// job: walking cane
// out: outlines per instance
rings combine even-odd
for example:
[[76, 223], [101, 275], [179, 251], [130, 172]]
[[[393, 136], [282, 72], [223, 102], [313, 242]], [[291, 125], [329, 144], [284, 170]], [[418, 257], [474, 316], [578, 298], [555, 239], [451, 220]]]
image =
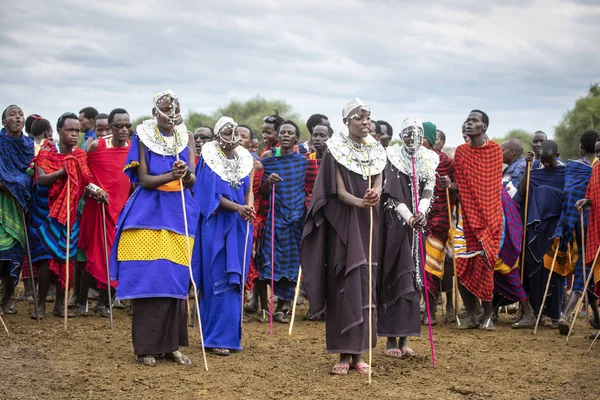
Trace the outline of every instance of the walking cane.
[[[454, 233], [451, 240], [452, 251], [453, 271], [454, 280], [453, 284], [454, 288], [454, 315], [457, 327], [461, 327], [460, 321], [458, 315], [458, 284], [456, 268], [456, 258], [454, 242]], [[447, 186], [446, 191], [447, 201], [448, 215], [450, 227], [452, 227], [452, 222], [451, 207], [449, 189]]]
[[69, 290], [70, 268], [70, 243], [71, 227], [70, 222], [71, 218], [70, 201], [70, 178], [67, 173], [67, 227], [66, 250], [66, 278], [64, 292], [64, 328], [67, 332], [68, 322], [68, 294]]
[[270, 302], [270, 334], [274, 333], [273, 332], [273, 323], [274, 301], [274, 251], [275, 221], [275, 185], [273, 182], [272, 187], [271, 212], [271, 279]]
[[[422, 276], [424, 285], [428, 322], [429, 336], [433, 367], [435, 370], [436, 366], [435, 348], [433, 338], [431, 319], [430, 305], [427, 279], [424, 267]], [[418, 194], [418, 181], [416, 175], [414, 156], [411, 157], [413, 181], [413, 190], [415, 206], [415, 213], [419, 214], [418, 205], [419, 201]], [[425, 255], [422, 232], [418, 231], [419, 239], [419, 244], [421, 260], [425, 264]], [[417, 268], [421, 269], [420, 262]]]
[[[372, 299], [373, 295], [373, 288], [372, 265], [373, 241], [373, 205], [369, 209], [370, 220], [369, 235], [369, 261], [368, 259], [369, 267], [369, 311], [368, 315], [369, 321], [369, 367], [368, 384], [371, 384], [372, 378], [372, 352], [372, 338], [373, 328], [372, 313], [373, 303]], [[369, 167], [368, 174], [368, 188], [371, 189], [372, 179]]]
[[[190, 278], [195, 294], [194, 298], [195, 300], [196, 315], [198, 319], [200, 336], [201, 340], [201, 345], [205, 370], [208, 371], [208, 367], [204, 342], [198, 296], [198, 290], [192, 273], [190, 241], [187, 217], [186, 204], [185, 200], [183, 179], [179, 178], [183, 217], [186, 240], [186, 244], [188, 267]], [[179, 161], [178, 147], [175, 148], [176, 161]], [[179, 135], [175, 130], [174, 134]]]
[[594, 344], [600, 335], [600, 328], [597, 333], [588, 350], [588, 352], [590, 352]]
[[104, 243], [105, 259], [107, 278], [108, 296], [110, 325], [110, 329], [113, 329], [113, 311], [112, 302], [110, 273], [109, 260], [108, 246], [107, 235], [106, 220], [105, 205], [103, 202], [101, 205], [102, 209], [103, 223], [103, 231]]
[[11, 336], [10, 335], [9, 331], [3, 319], [1, 313], [0, 315], [0, 321], [2, 324], [7, 334], [7, 336]]
[[[246, 229], [246, 233], [244, 245], [244, 254], [242, 268], [241, 295], [242, 293], [241, 310], [241, 316], [240, 325], [243, 330], [244, 304], [245, 306], [245, 294], [246, 274], [245, 276], [246, 271], [246, 267], [247, 255], [250, 221], [247, 221]], [[249, 193], [249, 199], [253, 192], [253, 188], [254, 168], [250, 175], [250, 185], [248, 193]]]
[[300, 265], [299, 268], [297, 281], [294, 298], [294, 301], [292, 307], [291, 322], [290, 320], [289, 334], [291, 337], [293, 329], [296, 310], [297, 306], [296, 306], [298, 299], [300, 291], [300, 287], [302, 274], [302, 269]]
[[[583, 295], [579, 299], [575, 308], [576, 311], [580, 307], [584, 297], [587, 293], [587, 289], [591, 280], [593, 276], [593, 271], [591, 271], [586, 280], [583, 290]], [[574, 325], [578, 315], [578, 313], [575, 313], [572, 321], [570, 327], [566, 340], [566, 343], [568, 343], [569, 338], [572, 333]], [[592, 264], [592, 267], [596, 265], [597, 262], [600, 255], [600, 245], [599, 247]], [[584, 268], [585, 266], [585, 258], [584, 260]]]
[[[542, 298], [542, 302], [539, 310], [536, 322], [534, 329], [534, 336], [537, 332], [537, 329], [542, 315], [545, 303], [546, 298], [549, 288], [555, 264], [559, 250], [560, 244], [559, 242], [556, 246], [556, 248], [551, 267], [544, 294]], [[542, 266], [542, 268], [546, 268], [544, 267]]]
[[526, 248], [527, 240], [526, 242], [527, 232], [528, 209], [529, 201], [530, 174], [531, 172], [531, 162], [527, 161], [527, 173], [526, 188], [525, 201], [524, 224], [523, 239], [521, 255], [521, 282], [522, 284], [524, 279], [525, 261], [525, 256]]
[[[582, 245], [582, 256], [583, 260], [582, 264], [583, 272], [583, 281], [586, 281], [586, 273], [585, 253], [586, 255], [585, 248], [585, 240], [584, 217], [584, 210], [582, 207], [580, 210], [581, 238], [582, 237], [581, 241]], [[586, 321], [589, 321], [589, 315], [587, 293], [585, 290], [582, 294], [584, 298]], [[576, 313], [579, 311], [575, 309]]]
[[30, 245], [26, 220], [24, 211], [21, 208], [21, 213], [24, 227], [26, 247], [29, 264], [29, 269], [32, 282], [33, 293], [34, 305], [34, 311], [39, 324], [40, 320], [38, 309], [37, 296], [35, 286], [35, 280], [34, 275], [33, 264], [31, 256]]

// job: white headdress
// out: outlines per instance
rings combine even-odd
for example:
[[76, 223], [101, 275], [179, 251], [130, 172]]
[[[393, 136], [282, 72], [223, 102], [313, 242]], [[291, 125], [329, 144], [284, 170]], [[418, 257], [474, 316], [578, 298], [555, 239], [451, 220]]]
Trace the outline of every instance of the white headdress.
[[412, 136], [413, 142], [410, 146], [405, 143], [406, 149], [410, 152], [414, 152], [422, 145], [424, 136], [424, 132], [423, 125], [420, 119], [415, 117], [408, 117], [402, 122], [400, 136], [400, 140], [401, 138], [404, 142], [404, 138]]
[[343, 107], [342, 111], [342, 115], [344, 119], [351, 117], [351, 115], [350, 115], [352, 111], [358, 108], [363, 111], [370, 113], [370, 108], [365, 105], [359, 98], [355, 98], [355, 99], [349, 102]]

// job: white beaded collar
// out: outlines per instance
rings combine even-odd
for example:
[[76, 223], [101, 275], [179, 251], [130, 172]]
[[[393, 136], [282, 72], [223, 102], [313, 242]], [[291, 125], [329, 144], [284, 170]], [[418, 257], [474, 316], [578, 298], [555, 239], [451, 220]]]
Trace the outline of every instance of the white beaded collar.
[[218, 141], [215, 140], [204, 144], [202, 147], [202, 157], [204, 161], [220, 178], [229, 183], [229, 185], [235, 188], [239, 187], [242, 179], [250, 173], [254, 165], [254, 159], [248, 150], [238, 145], [234, 150], [235, 155], [234, 159], [227, 159], [221, 151]]
[[369, 175], [373, 176], [382, 173], [385, 168], [387, 160], [385, 151], [381, 144], [369, 135], [364, 138], [365, 143], [358, 148], [347, 135], [340, 133], [334, 133], [331, 138], [327, 140], [326, 144], [335, 161], [347, 168], [349, 170], [360, 175], [366, 180]]
[[[163, 136], [157, 129], [157, 122], [155, 118], [144, 120], [144, 122], [136, 127], [136, 132], [141, 142], [151, 151], [160, 155], [167, 156], [175, 156], [188, 147], [189, 136], [185, 124], [180, 124], [175, 127], [174, 134], [171, 136]], [[176, 139], [178, 143], [174, 143]]]

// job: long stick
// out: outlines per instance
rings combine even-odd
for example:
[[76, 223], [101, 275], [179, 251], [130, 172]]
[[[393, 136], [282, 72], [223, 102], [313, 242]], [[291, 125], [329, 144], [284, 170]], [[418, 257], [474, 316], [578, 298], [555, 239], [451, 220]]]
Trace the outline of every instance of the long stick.
[[272, 187], [271, 213], [271, 279], [270, 302], [270, 325], [269, 330], [271, 335], [273, 332], [273, 324], [274, 302], [274, 251], [275, 221], [275, 184], [273, 184]]
[[11, 336], [10, 335], [9, 331], [3, 319], [1, 313], [0, 315], [0, 321], [2, 324], [7, 334], [7, 336]]
[[68, 323], [68, 303], [69, 284], [70, 274], [70, 236], [71, 232], [70, 217], [71, 217], [70, 212], [70, 178], [67, 173], [67, 227], [66, 250], [66, 278], [64, 292], [64, 325], [65, 331], [67, 331]]
[[[373, 288], [372, 265], [373, 241], [373, 205], [369, 209], [370, 220], [369, 237], [369, 261], [368, 259], [369, 267], [369, 305], [368, 309], [369, 327], [369, 367], [368, 384], [371, 384], [372, 378], [372, 352], [372, 334], [373, 330], [372, 311], [373, 303], [372, 299], [373, 295]], [[371, 189], [371, 182], [372, 178], [370, 173], [370, 169], [369, 167], [368, 178], [368, 188]]]
[[297, 282], [295, 291], [294, 300], [292, 307], [291, 322], [290, 320], [289, 334], [291, 337], [293, 329], [296, 310], [296, 306], [298, 299], [300, 291], [301, 278], [302, 274], [302, 269], [300, 265], [299, 268]]
[[[587, 293], [587, 289], [591, 280], [594, 275], [593, 273], [593, 269], [597, 262], [600, 255], [600, 245], [596, 254], [594, 260], [592, 264], [592, 270], [588, 276], [583, 289], [583, 295], [579, 299], [577, 304], [575, 308], [576, 312], [579, 307], [580, 307], [583, 300]], [[568, 343], [569, 338], [573, 330], [574, 325], [578, 315], [577, 311], [573, 317], [568, 334], [566, 339], [566, 343]], [[584, 259], [584, 267], [585, 265], [585, 257]]]
[[[582, 207], [580, 210], [581, 238], [582, 237], [581, 241], [582, 245], [582, 256], [583, 260], [582, 262], [583, 274], [583, 278], [584, 282], [587, 280], [586, 277], [585, 248], [585, 240], [584, 217], [584, 210]], [[589, 321], [589, 315], [587, 293], [585, 290], [582, 294], [584, 298], [586, 321]], [[577, 309], [576, 312], [577, 314]]]
[[527, 226], [528, 216], [529, 194], [530, 180], [531, 166], [531, 162], [527, 161], [527, 173], [525, 203], [524, 222], [523, 241], [521, 255], [521, 282], [522, 284], [524, 279], [525, 261], [525, 256], [527, 240]]
[[103, 202], [101, 205], [102, 209], [103, 223], [103, 233], [104, 243], [105, 259], [107, 278], [107, 285], [108, 297], [110, 320], [110, 329], [113, 329], [113, 311], [112, 302], [111, 287], [110, 272], [109, 261], [108, 244], [107, 237], [106, 218], [105, 205]]
[[[427, 279], [425, 269], [423, 263], [422, 274], [425, 294], [428, 323], [429, 336], [432, 360], [433, 368], [436, 369], [436, 361], [431, 320], [431, 314], [429, 296]], [[415, 207], [415, 213], [419, 214], [418, 205], [419, 201], [418, 194], [418, 181], [416, 175], [414, 157], [411, 157], [413, 177], [413, 187]], [[421, 258], [420, 262], [425, 262], [425, 249], [423, 243], [422, 231], [418, 231], [419, 239], [419, 245]], [[416, 266], [421, 270], [421, 265], [420, 264]]]
[[34, 311], [36, 315], [37, 322], [40, 323], [40, 318], [38, 310], [37, 295], [36, 293], [35, 282], [33, 264], [31, 256], [30, 245], [26, 220], [24, 211], [21, 208], [21, 213], [23, 221], [25, 236], [26, 247], [29, 264], [29, 268], [31, 279], [33, 291], [34, 307]]
[[[188, 267], [190, 278], [194, 291], [195, 295], [194, 297], [195, 301], [196, 315], [198, 319], [199, 326], [198, 324], [201, 341], [201, 345], [205, 370], [208, 371], [208, 367], [205, 348], [202, 327], [202, 326], [198, 296], [198, 290], [192, 273], [190, 241], [188, 225], [187, 219], [187, 215], [184, 191], [184, 184], [182, 178], [179, 179], [182, 205], [183, 217], [186, 240], [186, 244]], [[179, 161], [179, 156], [177, 148], [175, 151], [176, 155], [176, 160]]]
[[[452, 252], [453, 270], [454, 301], [454, 315], [457, 326], [461, 326], [458, 314], [458, 284], [456, 268], [456, 257], [454, 243], [454, 233], [451, 239]], [[446, 191], [447, 201], [448, 215], [450, 227], [452, 227], [452, 222], [451, 207], [449, 189], [447, 186]]]
[[[241, 291], [242, 297], [241, 306], [241, 316], [240, 325], [243, 330], [243, 319], [244, 315], [245, 295], [246, 273], [246, 266], [247, 254], [248, 242], [250, 227], [250, 221], [247, 221], [245, 242], [243, 263], [242, 266], [242, 274]], [[248, 199], [253, 198], [253, 190], [254, 168], [250, 175], [250, 184], [248, 192]]]
[[537, 329], [542, 315], [545, 303], [546, 298], [549, 288], [553, 272], [559, 249], [559, 244], [557, 244], [550, 271], [542, 301], [538, 314], [536, 322], [534, 329], [534, 336], [537, 332]]

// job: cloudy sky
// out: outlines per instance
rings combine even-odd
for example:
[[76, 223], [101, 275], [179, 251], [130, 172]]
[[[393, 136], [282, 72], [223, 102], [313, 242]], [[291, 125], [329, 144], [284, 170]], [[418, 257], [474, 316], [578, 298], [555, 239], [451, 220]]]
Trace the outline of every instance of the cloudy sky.
[[138, 0], [128, 1], [24, 0], [3, 5], [0, 17], [0, 108], [16, 102], [27, 114], [35, 112], [55, 122], [59, 114], [92, 105], [103, 113], [122, 106], [134, 117], [151, 112], [153, 94], [170, 87], [180, 97], [185, 115], [189, 110], [209, 113], [233, 99], [245, 100], [258, 94], [269, 99], [284, 99], [305, 119], [313, 113], [328, 114], [335, 128], [341, 130], [341, 107], [356, 96], [371, 106], [374, 119], [386, 119], [396, 128], [407, 115], [432, 121], [449, 136], [449, 144], [461, 143], [460, 125], [470, 110], [479, 107], [490, 115], [490, 136], [501, 136], [511, 129], [543, 130], [553, 135], [554, 127], [579, 96], [586, 94], [589, 83], [600, 80], [600, 1], [506, 0], [495, 5], [477, 0], [447, 0], [432, 2], [425, 0], [319, 0], [188, 1]]

